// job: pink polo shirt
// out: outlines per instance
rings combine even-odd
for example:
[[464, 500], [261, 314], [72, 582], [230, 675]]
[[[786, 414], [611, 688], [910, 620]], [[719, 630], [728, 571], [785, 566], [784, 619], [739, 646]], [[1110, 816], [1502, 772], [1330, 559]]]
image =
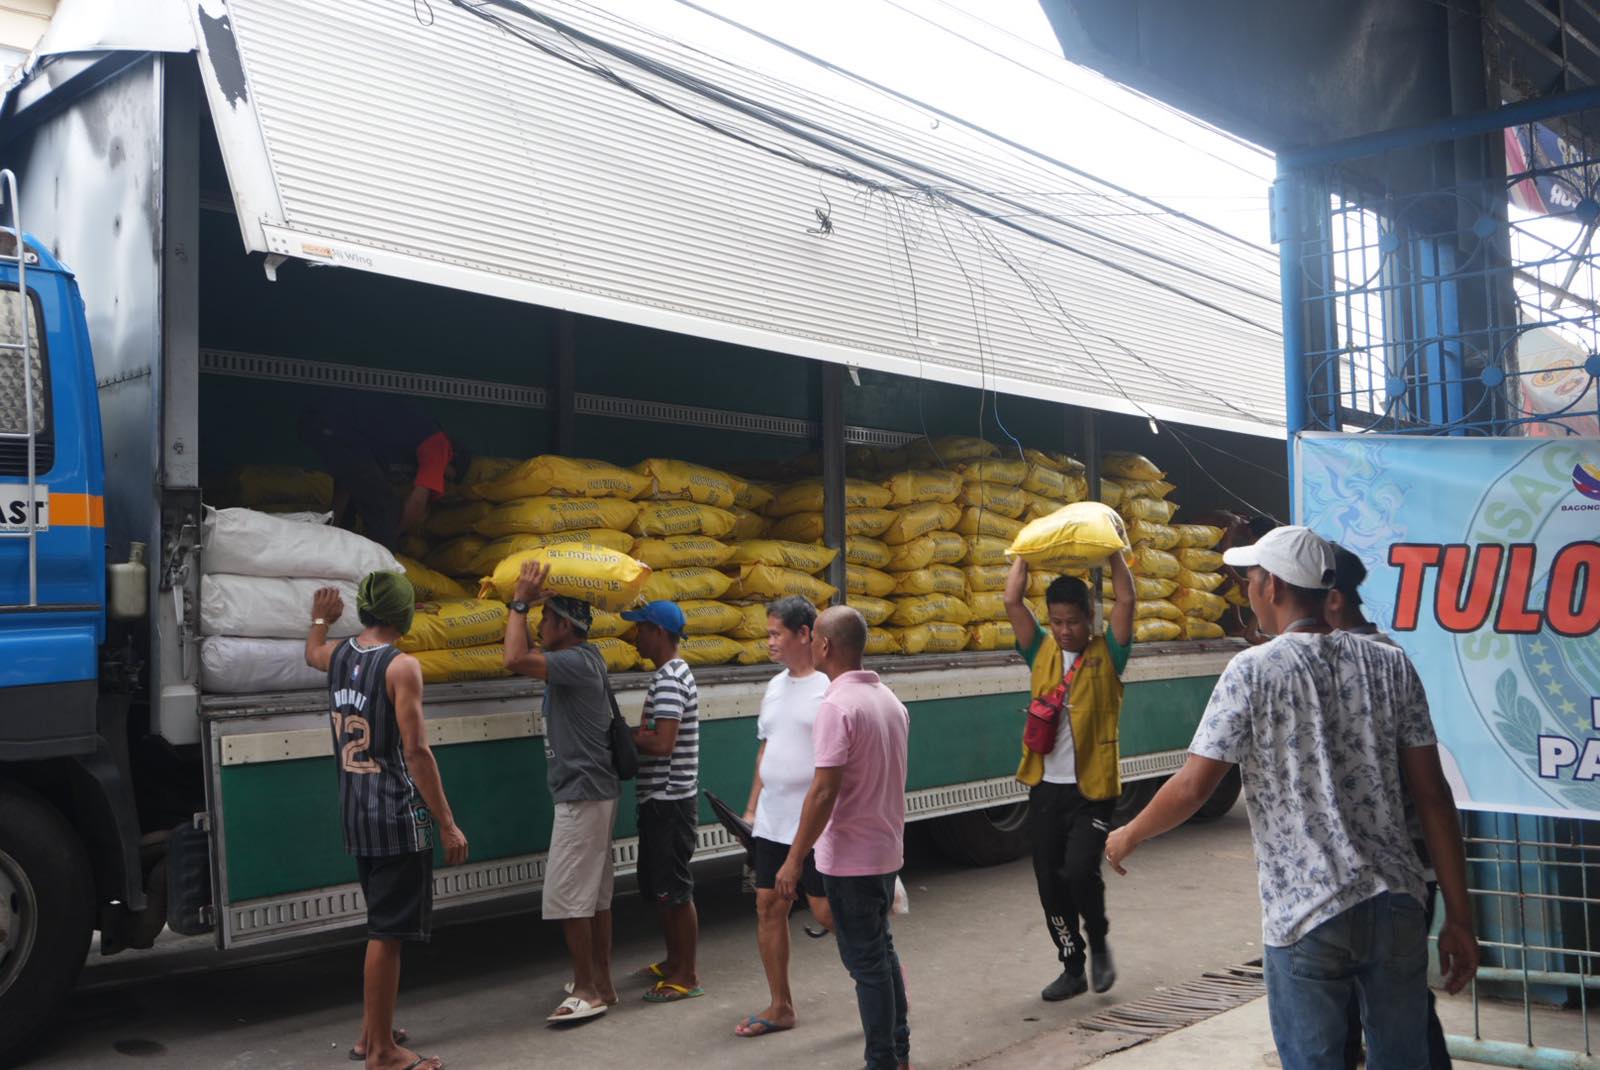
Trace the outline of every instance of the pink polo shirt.
[[813, 733], [817, 768], [843, 768], [842, 781], [831, 819], [815, 848], [817, 867], [824, 874], [837, 877], [883, 875], [897, 872], [902, 867], [909, 722], [907, 709], [871, 670], [842, 673], [830, 683], [817, 713]]

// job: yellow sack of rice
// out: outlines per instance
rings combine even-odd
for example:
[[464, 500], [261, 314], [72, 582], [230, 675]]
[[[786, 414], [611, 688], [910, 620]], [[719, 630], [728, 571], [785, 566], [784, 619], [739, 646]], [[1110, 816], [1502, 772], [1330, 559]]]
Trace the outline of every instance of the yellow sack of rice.
[[981, 535], [968, 539], [968, 551], [962, 562], [967, 566], [1000, 566], [1009, 567], [1008, 552], [1011, 544], [1010, 540], [993, 536]]
[[660, 600], [675, 601], [694, 599], [720, 599], [729, 592], [733, 585], [733, 578], [718, 569], [699, 567], [689, 567], [678, 569], [668, 569], [651, 573], [641, 592], [643, 598], [648, 601]]
[[1134, 519], [1128, 523], [1127, 530], [1130, 541], [1136, 545], [1147, 544], [1162, 550], [1171, 550], [1179, 545], [1179, 536], [1169, 525]]
[[636, 541], [629, 533], [607, 529], [579, 529], [542, 535], [524, 534], [505, 536], [485, 544], [474, 557], [466, 573], [482, 576], [492, 573], [501, 560], [516, 553], [551, 546], [577, 543], [595, 545], [629, 554]]
[[962, 596], [966, 589], [965, 577], [961, 570], [947, 565], [931, 565], [925, 568], [910, 571], [893, 573], [896, 580], [895, 595], [926, 595], [940, 593]]
[[1004, 539], [1008, 542], [1016, 537], [1024, 525], [1023, 521], [1006, 517], [991, 510], [985, 510], [974, 507], [965, 507], [954, 529], [960, 535], [970, 538], [980, 535], [992, 536]]
[[504, 668], [504, 650], [503, 641], [490, 645], [453, 649], [419, 651], [413, 655], [419, 663], [425, 684], [438, 684], [497, 678], [512, 675]]
[[1099, 501], [1113, 508], [1120, 506], [1124, 499], [1125, 495], [1122, 484], [1114, 480], [1102, 477]]
[[869, 627], [864, 653], [869, 656], [883, 656], [899, 654], [903, 652], [899, 642], [890, 630], [878, 627]]
[[736, 601], [768, 601], [788, 595], [798, 595], [818, 605], [824, 604], [831, 600], [837, 592], [836, 588], [822, 580], [800, 571], [775, 566], [758, 564], [742, 566], [737, 578], [727, 592], [727, 598]]
[[971, 609], [961, 597], [947, 594], [931, 594], [922, 596], [895, 598], [896, 610], [890, 619], [893, 624], [903, 627], [908, 627], [932, 621], [942, 621], [963, 625], [971, 620]]
[[417, 603], [469, 598], [471, 594], [457, 582], [441, 572], [429, 568], [421, 562], [404, 555], [396, 555], [396, 559], [400, 564], [407, 578], [411, 582]]
[[1166, 474], [1147, 458], [1139, 454], [1128, 452], [1108, 452], [1101, 457], [1101, 469], [1104, 473], [1120, 479], [1152, 481], [1164, 479]]
[[1191, 640], [1212, 639], [1220, 639], [1225, 637], [1225, 630], [1217, 623], [1194, 616], [1187, 616], [1179, 623], [1183, 630], [1183, 638]]
[[966, 462], [958, 467], [964, 483], [968, 484], [985, 482], [1019, 487], [1027, 477], [1028, 466], [1026, 461], [1020, 459], [995, 457]]
[[1063, 507], [1063, 503], [1028, 491], [1023, 491], [1027, 501], [1027, 506], [1021, 520], [1025, 523], [1046, 516]]
[[971, 592], [965, 599], [970, 607], [972, 621], [977, 622], [1006, 620], [1007, 613], [1004, 603], [1003, 592], [997, 591]]
[[685, 636], [678, 645], [678, 655], [691, 666], [713, 666], [726, 664], [738, 658], [744, 648], [741, 642], [721, 636]]
[[1025, 595], [1030, 598], [1043, 598], [1051, 584], [1059, 577], [1059, 573], [1030, 569]]
[[864, 566], [849, 565], [846, 570], [847, 582], [847, 593], [851, 595], [866, 595], [878, 598], [886, 598], [894, 592], [897, 585], [897, 579], [890, 573]]
[[263, 511], [280, 511], [271, 507], [282, 505], [308, 506], [311, 511], [325, 511], [331, 507], [334, 491], [334, 481], [330, 474], [293, 466], [273, 465], [246, 465], [235, 470], [228, 479], [225, 490], [243, 506]]
[[748, 540], [733, 544], [733, 552], [728, 563], [738, 565], [757, 564], [774, 565], [811, 574], [815, 574], [827, 568], [839, 554], [837, 549], [806, 543], [778, 540]]
[[1207, 592], [1216, 592], [1227, 579], [1223, 574], [1215, 572], [1198, 572], [1181, 567], [1176, 579], [1176, 586]]
[[1002, 564], [992, 565], [967, 565], [962, 569], [969, 589], [974, 592], [996, 592], [1003, 591], [1010, 571], [1010, 566]]
[[740, 641], [758, 639], [766, 640], [768, 619], [766, 607], [762, 602], [734, 607], [739, 611], [740, 618], [737, 623], [723, 630], [723, 634]]
[[492, 600], [467, 598], [443, 601], [418, 602], [410, 630], [395, 644], [404, 653], [483, 646], [503, 642], [506, 631], [508, 611], [504, 603]]
[[1010, 554], [1026, 559], [1030, 565], [1046, 569], [1088, 568], [1100, 565], [1113, 553], [1127, 548], [1126, 527], [1114, 510], [1100, 503], [1082, 502], [1065, 506], [1048, 516], [1029, 522], [1010, 545]]
[[1180, 588], [1170, 600], [1185, 614], [1198, 617], [1208, 621], [1218, 621], [1228, 608], [1225, 599], [1215, 594], [1203, 591], [1185, 588]]
[[1083, 476], [1046, 467], [1035, 463], [1029, 465], [1027, 474], [1021, 484], [1022, 489], [1058, 502], [1069, 503], [1087, 499], [1087, 481]]
[[1242, 608], [1250, 608], [1247, 592], [1236, 584], [1231, 586], [1224, 592], [1223, 596], [1230, 605]]
[[883, 541], [891, 546], [899, 546], [931, 531], [952, 529], [960, 519], [961, 509], [953, 504], [925, 503], [893, 510], [891, 524], [881, 533]]
[[[628, 636], [635, 628], [634, 624], [624, 620], [619, 614], [598, 609], [592, 611], [591, 627], [588, 634], [590, 639], [622, 637]], [[538, 623], [535, 614], [540, 613], [540, 607], [534, 607], [530, 614], [530, 625]], [[536, 627], [533, 634], [537, 634]]]
[[659, 500], [684, 500], [724, 509], [736, 505], [739, 494], [746, 488], [746, 483], [727, 473], [695, 464], [670, 459], [650, 458], [634, 466], [633, 471], [651, 478], [654, 482], [653, 487], [645, 492], [645, 496]]
[[1010, 622], [1005, 620], [987, 620], [970, 625], [968, 629], [969, 640], [966, 649], [976, 651], [990, 651], [1014, 648], [1016, 644], [1015, 632]]
[[932, 539], [934, 546], [932, 565], [953, 565], [962, 561], [967, 551], [967, 541], [955, 532], [942, 530], [929, 533], [924, 538]]
[[1218, 572], [1223, 566], [1223, 555], [1213, 550], [1190, 547], [1185, 547], [1176, 551], [1176, 558], [1180, 565], [1195, 572]]
[[907, 572], [925, 567], [932, 562], [937, 547], [930, 535], [923, 535], [892, 547], [893, 555], [886, 569], [893, 572]]
[[775, 489], [754, 481], [745, 483], [744, 489], [736, 495], [734, 506], [740, 509], [762, 514], [774, 500], [776, 495]]
[[636, 648], [630, 643], [620, 638], [612, 637], [593, 637], [591, 633], [590, 643], [601, 655], [608, 671], [614, 673], [628, 672], [637, 669], [642, 661]]
[[1123, 490], [1125, 498], [1149, 498], [1159, 500], [1165, 499], [1176, 490], [1175, 485], [1160, 480], [1156, 481], [1145, 481], [1123, 482]]
[[472, 488], [482, 484], [490, 483], [516, 468], [522, 461], [517, 458], [474, 456], [470, 462], [461, 483], [468, 489], [468, 496], [473, 498]]
[[1135, 548], [1129, 561], [1130, 568], [1135, 574], [1164, 579], [1176, 579], [1180, 568], [1179, 559], [1169, 552], [1156, 549], [1147, 545], [1142, 545]]
[[635, 540], [629, 550], [630, 556], [654, 569], [664, 569], [688, 567], [717, 567], [734, 558], [735, 547], [703, 535], [675, 535], [659, 538], [642, 538]]
[[740, 665], [756, 665], [768, 663], [771, 659], [767, 642], [764, 637], [759, 639], [746, 639], [738, 642], [740, 649], [735, 658], [735, 662]]
[[453, 505], [440, 506], [430, 510], [423, 524], [423, 531], [433, 539], [446, 539], [475, 532], [475, 526], [493, 511], [494, 505], [485, 501], [474, 501]]
[[[822, 512], [824, 508], [825, 490], [823, 482], [818, 478], [793, 484], [780, 490], [766, 511], [769, 516], [779, 518], [797, 513]], [[879, 484], [857, 479], [846, 479], [844, 491], [846, 508], [883, 508], [889, 505], [893, 497], [892, 492]]]
[[931, 621], [917, 625], [894, 628], [889, 630], [907, 655], [957, 652], [965, 648], [969, 638], [967, 629], [964, 625], [940, 621]]
[[1047, 451], [1031, 448], [1024, 448], [1024, 459], [1031, 464], [1070, 474], [1082, 474], [1086, 468], [1083, 462], [1067, 454], [1053, 451]]
[[772, 520], [748, 508], [735, 505], [728, 510], [735, 518], [735, 525], [729, 536], [735, 539], [759, 538], [766, 535], [772, 526]]
[[685, 618], [685, 635], [731, 634], [732, 630], [740, 626], [744, 617], [744, 607], [730, 605], [719, 601], [703, 599], [686, 599], [677, 603]]
[[639, 512], [639, 505], [624, 499], [535, 497], [515, 500], [499, 504], [475, 524], [476, 533], [492, 538], [522, 533], [545, 534], [592, 528], [625, 530]]
[[931, 439], [921, 439], [910, 442], [904, 448], [907, 462], [914, 466], [949, 467], [966, 461], [995, 456], [1001, 452], [999, 447], [983, 439], [970, 436], [942, 436]]
[[966, 483], [956, 502], [960, 504], [998, 513], [1012, 519], [1020, 518], [1028, 507], [1027, 494], [1018, 487], [995, 483]]
[[953, 502], [961, 491], [963, 480], [958, 472], [951, 470], [914, 470], [896, 474], [885, 481], [884, 485], [891, 495], [890, 506], [899, 506], [930, 503], [940, 504]]
[[887, 568], [894, 558], [896, 551], [883, 542], [866, 536], [851, 535], [846, 538], [845, 555], [847, 563], [878, 569]]
[[1179, 507], [1173, 502], [1150, 498], [1126, 498], [1119, 510], [1127, 520], [1142, 520], [1152, 523], [1167, 525]]
[[563, 544], [517, 553], [503, 559], [480, 585], [479, 598], [497, 597], [502, 601], [510, 602], [524, 563], [536, 560], [550, 568], [544, 586], [550, 593], [573, 597], [601, 609], [615, 612], [635, 606], [652, 573], [649, 568], [623, 553], [604, 547], [587, 544]]
[[1162, 619], [1146, 619], [1135, 621], [1134, 640], [1140, 643], [1149, 643], [1175, 640], [1183, 637], [1183, 626], [1178, 622]]
[[1177, 533], [1182, 547], [1208, 549], [1214, 548], [1221, 540], [1225, 533], [1223, 529], [1215, 526], [1199, 524], [1177, 524], [1172, 526]]
[[1163, 599], [1140, 599], [1135, 602], [1135, 620], [1151, 619], [1178, 620], [1185, 614], [1171, 601]]
[[440, 545], [428, 554], [424, 560], [429, 567], [451, 576], [469, 575], [476, 571], [472, 566], [481, 551], [489, 544], [488, 540], [476, 535], [464, 535]]
[[[1137, 599], [1166, 599], [1171, 597], [1182, 584], [1173, 580], [1140, 576], [1134, 576], [1134, 582]], [[1115, 599], [1113, 581], [1107, 576], [1102, 582], [1102, 595], [1108, 599]]]
[[506, 502], [518, 499], [541, 497], [577, 497], [633, 499], [649, 491], [653, 485], [649, 477], [600, 460], [541, 455], [520, 463], [494, 480], [474, 485], [472, 491], [474, 497], [493, 502]]
[[[824, 513], [794, 514], [772, 523], [768, 531], [769, 537], [798, 542], [821, 542], [825, 536]], [[847, 535], [862, 535], [873, 538], [881, 537], [896, 518], [895, 512], [887, 509], [864, 508], [845, 511], [845, 527]]]
[[639, 504], [636, 518], [627, 529], [637, 537], [664, 537], [672, 535], [702, 534], [715, 539], [721, 539], [731, 535], [737, 521], [735, 515], [725, 509], [707, 504], [677, 501], [650, 501]]
[[870, 627], [880, 625], [892, 618], [896, 607], [894, 603], [885, 598], [853, 593], [847, 596], [847, 603], [859, 611]]

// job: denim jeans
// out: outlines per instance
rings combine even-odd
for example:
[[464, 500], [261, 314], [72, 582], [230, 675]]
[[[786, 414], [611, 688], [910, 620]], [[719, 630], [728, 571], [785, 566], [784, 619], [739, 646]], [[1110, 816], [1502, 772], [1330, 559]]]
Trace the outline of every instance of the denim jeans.
[[865, 1064], [868, 1070], [892, 1070], [909, 1061], [909, 1029], [903, 976], [890, 929], [889, 918], [896, 875], [838, 877], [822, 875], [842, 961], [855, 983], [859, 1010], [865, 1036]]
[[1266, 948], [1265, 960], [1270, 1020], [1283, 1070], [1343, 1070], [1349, 1000], [1358, 997], [1366, 1030], [1369, 1070], [1428, 1070], [1429, 1060], [1426, 1026], [1428, 1017], [1427, 948], [1423, 906], [1410, 896], [1385, 892], [1361, 903], [1316, 928], [1291, 946]]

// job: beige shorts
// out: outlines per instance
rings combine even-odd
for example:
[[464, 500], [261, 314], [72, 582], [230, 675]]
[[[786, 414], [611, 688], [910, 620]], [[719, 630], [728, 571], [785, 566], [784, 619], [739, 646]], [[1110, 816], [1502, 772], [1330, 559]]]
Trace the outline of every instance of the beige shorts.
[[591, 918], [600, 911], [609, 910], [613, 894], [614, 870], [612, 855], [612, 836], [619, 799], [554, 803], [554, 822], [546, 865], [542, 897], [542, 916], [548, 920]]

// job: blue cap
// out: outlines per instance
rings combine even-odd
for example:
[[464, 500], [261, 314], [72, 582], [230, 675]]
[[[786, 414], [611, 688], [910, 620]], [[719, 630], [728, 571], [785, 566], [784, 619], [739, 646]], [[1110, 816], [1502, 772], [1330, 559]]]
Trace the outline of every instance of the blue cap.
[[686, 619], [680, 607], [672, 601], [659, 600], [648, 603], [640, 609], [627, 611], [622, 614], [623, 619], [635, 623], [645, 622], [654, 624], [675, 636], [682, 636], [686, 628]]

